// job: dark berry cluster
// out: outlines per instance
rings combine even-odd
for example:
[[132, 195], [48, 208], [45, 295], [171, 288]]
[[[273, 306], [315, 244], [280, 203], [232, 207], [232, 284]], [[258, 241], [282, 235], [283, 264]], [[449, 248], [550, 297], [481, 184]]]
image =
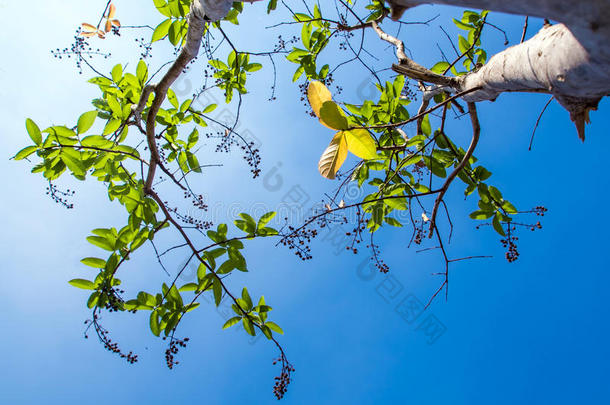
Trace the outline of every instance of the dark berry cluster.
[[371, 245], [367, 245], [367, 248], [370, 248], [372, 253], [372, 259], [376, 268], [382, 273], [386, 275], [389, 271], [389, 266], [385, 263], [381, 257], [379, 246], [373, 243], [369, 244]]
[[178, 219], [183, 223], [192, 227], [199, 230], [206, 230], [210, 229], [214, 224], [210, 221], [196, 218], [189, 214], [183, 214], [178, 211], [178, 208], [169, 208], [169, 210], [175, 214]]
[[356, 224], [351, 232], [346, 232], [345, 235], [352, 237], [352, 241], [350, 245], [346, 246], [346, 250], [351, 250], [355, 254], [359, 253], [356, 245], [360, 244], [363, 240], [363, 233], [366, 229], [367, 222], [359, 210], [357, 213], [358, 218]]
[[504, 248], [507, 249], [505, 256], [508, 262], [511, 263], [517, 260], [519, 256], [519, 254], [516, 243], [519, 238], [512, 233], [516, 228], [513, 226], [508, 226], [508, 231], [506, 239], [501, 239], [501, 242]]
[[421, 221], [415, 221], [416, 223], [414, 230], [414, 235], [412, 241], [417, 245], [421, 245], [422, 242], [424, 237], [423, 222], [419, 223]]
[[136, 42], [141, 51], [141, 58], [144, 59], [150, 58], [153, 55], [151, 54], [152, 48], [152, 43], [148, 41], [144, 38], [143, 37], [141, 38], [136, 38]]
[[87, 326], [85, 333], [85, 339], [88, 339], [88, 331], [92, 326], [99, 339], [102, 343], [105, 349], [115, 354], [119, 355], [119, 357], [126, 360], [130, 364], [135, 364], [138, 360], [138, 355], [137, 355], [130, 351], [129, 353], [123, 353], [116, 342], [113, 342], [109, 336], [109, 332], [104, 328], [103, 328], [99, 322], [99, 315], [94, 311], [93, 319], [84, 321]]
[[[311, 229], [307, 226], [304, 226], [298, 229], [289, 225], [285, 225], [285, 226], [280, 233], [282, 236], [280, 243], [284, 246], [288, 247], [289, 250], [293, 250], [296, 256], [304, 261], [312, 259], [310, 243], [318, 234], [318, 229]], [[285, 218], [286, 223], [289, 218]], [[284, 229], [288, 232], [283, 233]]]
[[261, 171], [260, 166], [261, 160], [260, 151], [252, 141], [248, 141], [236, 132], [226, 129], [215, 133], [206, 133], [206, 138], [211, 139], [220, 139], [220, 141], [217, 145], [215, 151], [227, 153], [231, 151], [232, 146], [240, 144], [239, 146], [243, 153], [243, 159], [247, 162], [254, 179], [259, 176]]
[[[179, 361], [175, 361], [175, 355], [179, 352], [180, 348], [186, 348], [189, 338], [180, 339], [169, 337], [170, 341], [169, 346], [165, 353], [166, 365], [170, 370], [174, 368], [174, 366], [179, 364]], [[163, 337], [163, 341], [167, 339], [166, 337]]]
[[208, 208], [209, 208], [207, 204], [205, 204], [203, 195], [199, 194], [200, 195], [196, 195], [189, 191], [185, 191], [184, 194], [184, 198], [186, 199], [191, 198], [193, 207], [194, 207], [200, 210], [208, 212]]
[[534, 208], [533, 211], [537, 216], [544, 216], [548, 209], [543, 206], [538, 206]]
[[273, 392], [277, 399], [281, 400], [287, 391], [287, 388], [291, 381], [291, 373], [295, 371], [295, 368], [288, 362], [286, 358], [282, 355], [283, 356], [273, 361], [273, 365], [275, 365], [280, 361], [282, 365], [282, 369], [280, 375], [275, 377], [275, 386], [274, 384]]
[[82, 74], [82, 64], [84, 60], [86, 64], [85, 56], [91, 59], [95, 56], [100, 56], [107, 60], [111, 55], [110, 53], [103, 53], [99, 48], [95, 49], [90, 46], [85, 37], [81, 36], [81, 29], [78, 28], [74, 37], [74, 41], [69, 48], [57, 49], [51, 51], [53, 56], [58, 59], [63, 59], [63, 57], [70, 59], [73, 55], [79, 74]]
[[74, 204], [68, 201], [68, 197], [72, 197], [75, 195], [75, 191], [68, 189], [65, 191], [60, 190], [57, 186], [50, 182], [46, 189], [46, 194], [49, 195], [54, 202], [63, 206], [67, 209], [74, 209]]
[[417, 100], [418, 95], [419, 93], [418, 84], [416, 81], [412, 80], [408, 80], [403, 88], [401, 93], [401, 97], [407, 99], [412, 102]]

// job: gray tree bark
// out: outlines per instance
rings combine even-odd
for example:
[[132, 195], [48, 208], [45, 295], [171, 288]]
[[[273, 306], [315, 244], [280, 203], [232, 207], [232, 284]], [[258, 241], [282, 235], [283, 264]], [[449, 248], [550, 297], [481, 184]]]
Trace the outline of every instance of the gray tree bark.
[[[534, 37], [518, 45], [509, 48], [493, 56], [486, 65], [476, 71], [451, 81], [451, 87], [461, 92], [477, 87], [481, 88], [468, 94], [463, 98], [470, 102], [494, 100], [503, 92], [541, 92], [551, 94], [569, 111], [571, 119], [575, 122], [579, 136], [584, 140], [584, 129], [590, 109], [595, 109], [602, 98], [610, 94], [610, 0], [431, 0], [427, 3], [451, 5], [548, 18], [560, 22], [560, 24], [544, 26]], [[419, 0], [391, 0], [394, 18], [398, 18], [406, 9], [425, 3]]]

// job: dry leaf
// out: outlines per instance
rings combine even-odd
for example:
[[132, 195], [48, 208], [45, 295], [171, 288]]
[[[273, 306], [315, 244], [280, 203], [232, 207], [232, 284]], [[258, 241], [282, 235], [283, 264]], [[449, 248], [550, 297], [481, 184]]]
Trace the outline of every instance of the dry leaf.
[[322, 176], [329, 179], [334, 179], [337, 172], [347, 157], [347, 143], [343, 132], [338, 132], [333, 138], [330, 144], [324, 152], [320, 159], [318, 166], [319, 171]]
[[109, 7], [108, 15], [107, 17], [108, 19], [112, 19], [115, 17], [116, 11], [116, 7], [112, 2]]
[[93, 32], [93, 33], [97, 32], [97, 27], [96, 27], [92, 25], [87, 23], [83, 23], [81, 24], [83, 29], [88, 32]]
[[425, 213], [422, 213], [422, 218], [424, 222], [426, 222], [430, 221], [430, 220]]

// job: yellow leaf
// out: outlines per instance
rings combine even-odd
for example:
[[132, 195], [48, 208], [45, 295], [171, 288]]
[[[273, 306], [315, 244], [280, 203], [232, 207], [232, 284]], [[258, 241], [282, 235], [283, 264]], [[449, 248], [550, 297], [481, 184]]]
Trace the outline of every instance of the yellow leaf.
[[86, 23], [82, 23], [82, 27], [85, 31], [90, 32], [94, 32], [94, 34], [97, 30], [98, 29], [94, 26], [90, 24]]
[[331, 101], [325, 101], [320, 109], [320, 121], [326, 126], [332, 129], [340, 130], [344, 130], [349, 128], [348, 122], [346, 117], [343, 111], [335, 102]]
[[105, 27], [105, 31], [106, 33], [110, 32], [112, 28], [112, 24], [110, 20], [106, 20]]
[[324, 152], [320, 159], [318, 167], [320, 174], [324, 177], [330, 179], [334, 179], [337, 172], [347, 157], [347, 150], [348, 152], [347, 144], [344, 133], [342, 131], [335, 134], [330, 144]]
[[308, 100], [313, 111], [319, 119], [320, 117], [320, 110], [325, 102], [332, 100], [332, 96], [330, 92], [322, 82], [317, 81], [313, 81], [309, 84], [307, 92]]
[[375, 141], [369, 133], [363, 129], [357, 129], [349, 131], [344, 131], [349, 151], [355, 155], [363, 159], [377, 159], [376, 145]]
[[117, 27], [121, 27], [121, 24], [119, 20], [118, 19], [114, 19], [113, 21], [112, 19], [112, 25], [116, 26]]
[[97, 33], [98, 37], [101, 39], [105, 39], [105, 34], [102, 30], [98, 30]]
[[81, 32], [80, 35], [84, 37], [91, 37], [97, 34], [96, 33], [96, 32]]
[[115, 17], [116, 11], [116, 7], [112, 2], [109, 7], [108, 16], [107, 18], [109, 19], [113, 19]]

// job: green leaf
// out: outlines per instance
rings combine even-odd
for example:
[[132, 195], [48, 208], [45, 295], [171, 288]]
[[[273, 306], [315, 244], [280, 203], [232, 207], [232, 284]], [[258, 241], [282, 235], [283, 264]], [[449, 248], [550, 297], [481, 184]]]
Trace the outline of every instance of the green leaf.
[[251, 298], [246, 288], [244, 287], [242, 290], [242, 298], [245, 302], [246, 304], [246, 308], [243, 308], [247, 311], [249, 311], [252, 309], [253, 303]]
[[121, 80], [123, 76], [123, 72], [122, 65], [120, 64], [118, 64], [114, 66], [111, 72], [112, 78], [114, 82], [118, 84]]
[[475, 27], [473, 25], [469, 24], [465, 24], [465, 23], [454, 18], [453, 21], [455, 25], [459, 28], [463, 30], [470, 31], [475, 29]]
[[174, 312], [169, 318], [165, 327], [165, 336], [167, 336], [175, 329], [179, 322], [181, 318], [181, 313], [179, 312]]
[[115, 119], [113, 118], [108, 121], [103, 131], [102, 135], [108, 135], [115, 132], [116, 131], [120, 128], [121, 124], [121, 120], [119, 119]]
[[484, 220], [489, 218], [494, 215], [493, 212], [489, 212], [480, 210], [476, 210], [478, 211], [475, 211], [470, 214], [470, 218], [477, 220]]
[[168, 33], [172, 21], [170, 17], [159, 24], [155, 29], [152, 35], [152, 37], [151, 42], [155, 42], [165, 37]]
[[155, 6], [161, 14], [162, 14], [167, 17], [171, 17], [172, 15], [169, 7], [166, 1], [164, 0], [153, 0]]
[[159, 336], [160, 334], [160, 322], [158, 314], [158, 311], [153, 311], [150, 316], [149, 324], [151, 331], [155, 336]]
[[236, 325], [241, 319], [241, 317], [237, 316], [235, 317], [234, 317], [225, 322], [225, 323], [222, 328], [223, 330], [226, 329], [230, 328], [232, 326]]
[[78, 134], [82, 134], [86, 132], [91, 128], [94, 123], [97, 116], [97, 111], [90, 111], [81, 115], [78, 120], [77, 126], [77, 130]]
[[90, 309], [94, 308], [96, 305], [98, 301], [100, 294], [100, 293], [96, 291], [97, 292], [92, 293], [89, 298], [87, 302], [87, 307]]
[[471, 44], [461, 35], [459, 35], [458, 40], [458, 46], [461, 53], [465, 53], [471, 46]]
[[81, 260], [81, 263], [90, 267], [101, 269], [104, 269], [106, 265], [106, 261], [102, 259], [92, 257], [88, 257]]
[[441, 74], [441, 76], [450, 65], [448, 62], [443, 61], [435, 64], [430, 70], [434, 72], [434, 73]]
[[194, 302], [196, 303], [191, 303], [185, 306], [184, 308], [184, 312], [187, 313], [192, 311], [201, 305], [199, 304], [201, 303]]
[[489, 192], [491, 196], [496, 202], [500, 203], [503, 201], [503, 197], [501, 193], [497, 188], [493, 186], [489, 186]]
[[229, 273], [236, 268], [235, 263], [231, 260], [227, 260], [218, 268], [217, 273], [218, 274], [225, 274]]
[[213, 111], [217, 108], [217, 104], [209, 104], [202, 112], [202, 114], [205, 114], [209, 113]]
[[483, 181], [487, 180], [492, 174], [491, 172], [490, 172], [482, 166], [479, 166], [475, 168], [474, 175], [478, 180]]
[[245, 331], [252, 336], [255, 336], [255, 331], [253, 325], [251, 321], [248, 317], [245, 317], [241, 318], [243, 325]]
[[175, 93], [172, 89], [168, 89], [167, 94], [167, 98], [174, 108], [175, 107], [177, 110], [180, 107], [178, 99]]
[[81, 289], [90, 290], [95, 290], [95, 284], [92, 282], [88, 280], [82, 279], [74, 279], [69, 281], [69, 284], [73, 286]]
[[325, 101], [320, 109], [320, 121], [326, 126], [332, 129], [340, 130], [344, 130], [349, 128], [348, 122], [346, 117], [343, 111], [335, 102], [331, 101]]
[[504, 201], [502, 204], [502, 208], [509, 214], [517, 214], [518, 212], [514, 205], [508, 201]]
[[258, 63], [251, 63], [247, 65], [243, 68], [248, 72], [254, 72], [259, 70], [262, 68], [262, 64]]
[[27, 120], [26, 118], [26, 129], [30, 137], [35, 144], [40, 146], [42, 143], [42, 136], [41, 132], [39, 128], [34, 121], [28, 118]]
[[214, 277], [213, 282], [213, 292], [216, 306], [220, 306], [219, 305], [222, 299], [222, 286], [219, 278], [218, 277]]
[[266, 322], [265, 325], [275, 332], [276, 332], [283, 335], [284, 333], [282, 329], [276, 324], [275, 323], [270, 321], [271, 322]]
[[425, 136], [430, 136], [431, 134], [431, 125], [429, 119], [429, 114], [426, 114], [423, 119], [421, 124], [421, 128], [422, 132]]
[[17, 161], [24, 159], [29, 156], [33, 153], [37, 151], [39, 148], [38, 146], [29, 146], [19, 151], [19, 152], [12, 158]]
[[506, 236], [505, 232], [500, 222], [502, 215], [501, 213], [497, 212], [492, 221], [493, 228], [497, 231], [496, 232], [502, 236]]
[[397, 227], [401, 227], [403, 226], [399, 221], [394, 218], [390, 217], [385, 217], [384, 219], [386, 223], [387, 223], [392, 226]]
[[148, 67], [144, 60], [140, 60], [137, 66], [136, 73], [138, 80], [141, 85], [145, 84], [148, 78]]
[[257, 226], [257, 230], [259, 230], [263, 228], [275, 217], [276, 213], [272, 211], [265, 214], [259, 219]]
[[440, 164], [438, 160], [432, 156], [424, 156], [423, 158], [424, 162], [433, 174], [439, 177], [444, 178], [446, 177], [446, 171], [444, 166]]
[[176, 304], [179, 308], [183, 307], [183, 301], [181, 296], [176, 286], [175, 285], [171, 287], [167, 296], [168, 301], [170, 301]]
[[115, 251], [114, 247], [106, 238], [98, 236], [89, 236], [88, 238], [87, 236], [87, 241], [92, 244], [105, 250], [111, 251]]

